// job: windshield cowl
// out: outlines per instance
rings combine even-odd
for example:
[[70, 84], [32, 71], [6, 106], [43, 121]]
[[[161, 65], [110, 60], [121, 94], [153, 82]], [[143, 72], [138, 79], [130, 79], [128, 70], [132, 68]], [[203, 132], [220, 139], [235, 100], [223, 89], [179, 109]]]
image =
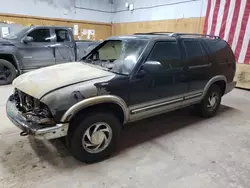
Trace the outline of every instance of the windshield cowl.
[[123, 74], [118, 72], [114, 70], [113, 71], [113, 67], [107, 66], [105, 63], [105, 61], [99, 61], [101, 60], [95, 61], [91, 60], [88, 59], [80, 61], [83, 63], [86, 63], [91, 66], [97, 68], [110, 72], [117, 74], [125, 75], [127, 74]]

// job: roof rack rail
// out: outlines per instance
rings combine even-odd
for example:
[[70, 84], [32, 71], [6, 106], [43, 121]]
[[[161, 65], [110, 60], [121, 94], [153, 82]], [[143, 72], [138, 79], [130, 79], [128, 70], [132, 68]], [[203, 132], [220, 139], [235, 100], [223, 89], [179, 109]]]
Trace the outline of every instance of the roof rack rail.
[[168, 35], [174, 37], [189, 36], [205, 37], [211, 37], [216, 39], [220, 39], [220, 37], [219, 36], [211, 35], [202, 34], [186, 33], [182, 33], [168, 32], [162, 31], [164, 32], [156, 32], [140, 33], [134, 33], [134, 35]]
[[134, 33], [134, 35], [161, 35], [172, 34], [175, 32], [168, 32], [162, 31], [164, 32], [155, 32], [141, 33]]
[[186, 33], [172, 33], [171, 37], [172, 35], [174, 37], [189, 36], [193, 36], [208, 37], [212, 37], [216, 39], [220, 39], [220, 37], [218, 36], [212, 35], [200, 34]]

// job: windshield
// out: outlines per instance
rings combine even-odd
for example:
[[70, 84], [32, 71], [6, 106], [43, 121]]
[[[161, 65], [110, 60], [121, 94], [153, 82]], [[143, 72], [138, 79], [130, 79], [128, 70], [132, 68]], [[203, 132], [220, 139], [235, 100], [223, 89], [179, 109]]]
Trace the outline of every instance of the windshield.
[[105, 68], [110, 71], [122, 74], [128, 75], [133, 69], [141, 54], [145, 48], [148, 42], [147, 40], [129, 39], [125, 39], [121, 40], [109, 40], [100, 45], [100, 47], [90, 53], [85, 59], [87, 63], [98, 65]]
[[20, 30], [16, 32], [11, 33], [5, 37], [3, 38], [10, 39], [16, 39], [21, 37], [31, 28], [29, 27], [25, 27]]

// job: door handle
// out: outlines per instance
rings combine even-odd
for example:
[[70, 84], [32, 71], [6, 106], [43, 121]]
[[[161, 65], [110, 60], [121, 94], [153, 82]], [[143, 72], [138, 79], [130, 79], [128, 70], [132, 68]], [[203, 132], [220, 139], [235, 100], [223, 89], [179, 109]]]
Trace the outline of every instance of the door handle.
[[180, 78], [186, 78], [187, 77], [186, 74], [180, 74]]
[[179, 77], [179, 81], [182, 82], [187, 82], [187, 80], [188, 78], [186, 74], [180, 74]]
[[46, 46], [48, 48], [54, 48], [60, 46], [60, 44], [54, 44]]
[[232, 66], [234, 63], [230, 61], [227, 61], [227, 65], [230, 66]]
[[45, 47], [49, 48], [54, 48], [54, 46], [52, 45], [49, 45]]
[[56, 52], [55, 47], [54, 45], [49, 45], [45, 47], [49, 49], [50, 51], [51, 49], [54, 57], [54, 59], [56, 55], [55, 50]]

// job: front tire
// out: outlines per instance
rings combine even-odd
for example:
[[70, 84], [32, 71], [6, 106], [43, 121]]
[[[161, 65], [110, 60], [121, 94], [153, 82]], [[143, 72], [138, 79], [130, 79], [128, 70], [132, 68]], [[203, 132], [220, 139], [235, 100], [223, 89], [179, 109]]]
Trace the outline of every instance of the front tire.
[[17, 75], [17, 71], [13, 64], [11, 64], [11, 62], [1, 59], [0, 60], [0, 85], [2, 85], [11, 84], [14, 79], [15, 79]]
[[217, 85], [212, 85], [208, 91], [206, 95], [203, 100], [202, 100], [200, 104], [196, 105], [196, 109], [200, 116], [207, 118], [210, 117], [214, 116], [218, 110], [221, 103], [222, 92], [220, 87]]
[[117, 118], [111, 113], [98, 112], [94, 113], [88, 113], [87, 117], [82, 120], [75, 121], [71, 126], [74, 127], [72, 131], [68, 133], [68, 144], [69, 150], [74, 157], [80, 161], [87, 163], [91, 163], [100, 161], [110, 156], [115, 149], [118, 143], [120, 135], [121, 124]]

